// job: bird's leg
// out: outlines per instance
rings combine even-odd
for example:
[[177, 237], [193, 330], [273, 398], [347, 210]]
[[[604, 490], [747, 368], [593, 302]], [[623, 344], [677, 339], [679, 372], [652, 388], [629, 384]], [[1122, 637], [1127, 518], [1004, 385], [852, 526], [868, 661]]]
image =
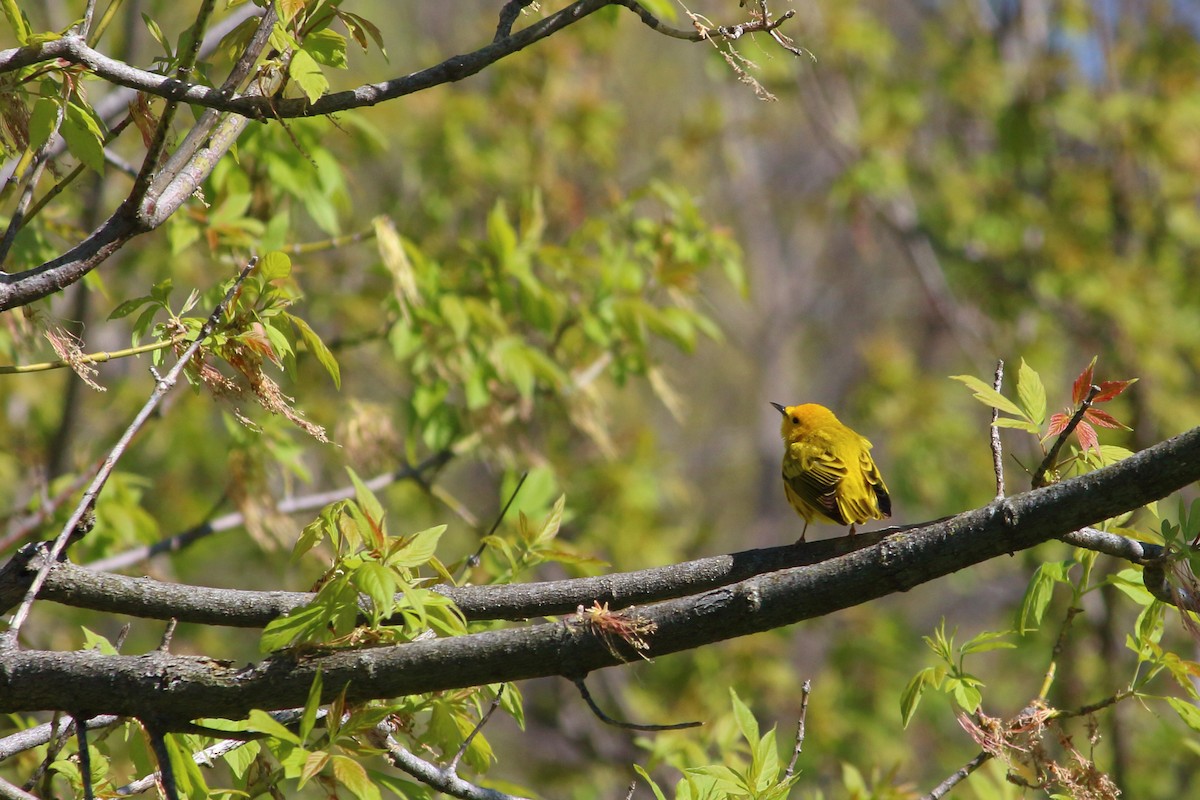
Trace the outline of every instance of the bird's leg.
[[849, 530], [849, 536], [854, 536], [856, 533], [856, 526], [855, 524], [851, 524]]
[[809, 525], [809, 521], [806, 518], [804, 528], [800, 537], [796, 542], [796, 544], [804, 543], [808, 525]]

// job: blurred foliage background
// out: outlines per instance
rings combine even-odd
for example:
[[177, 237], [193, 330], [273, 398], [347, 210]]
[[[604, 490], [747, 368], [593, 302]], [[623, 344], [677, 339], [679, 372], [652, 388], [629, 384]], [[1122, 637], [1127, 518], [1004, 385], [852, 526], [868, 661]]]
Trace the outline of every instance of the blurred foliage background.
[[[1112, 409], [1133, 431], [1105, 431], [1103, 441], [1137, 449], [1200, 423], [1200, 206], [1200, 8], [1191, 2], [884, 2], [774, 4], [797, 14], [783, 29], [814, 56], [796, 59], [762, 36], [736, 43], [760, 91], [739, 81], [717, 46], [664, 40], [623, 9], [608, 9], [468, 80], [334, 118], [252, 126], [193, 203], [56, 301], [2, 319], [0, 349], [7, 363], [54, 358], [39, 333], [56, 318], [84, 338], [86, 352], [127, 346], [133, 320], [106, 320], [115, 305], [170, 277], [175, 309], [191, 289], [208, 290], [250, 252], [281, 248], [291, 252], [296, 306], [340, 362], [341, 388], [303, 351], [281, 384], [307, 418], [327, 428], [336, 446], [320, 444], [281, 417], [243, 408], [257, 432], [204, 394], [179, 391], [125, 459], [100, 508], [101, 525], [72, 555], [83, 562], [178, 532], [237, 506], [251, 523], [137, 566], [134, 573], [226, 587], [306, 589], [322, 565], [287, 556], [304, 520], [272, 514], [274, 500], [345, 484], [344, 466], [369, 475], [453, 445], [460, 450], [433, 485], [397, 484], [383, 494], [392, 527], [414, 530], [449, 522], [439, 553], [447, 563], [472, 553], [522, 471], [533, 471], [513, 506], [540, 520], [563, 492], [567, 514], [554, 551], [519, 564], [518, 581], [634, 569], [795, 540], [800, 526], [778, 483], [778, 415], [767, 402], [822, 402], [873, 441], [900, 523], [920, 522], [985, 504], [994, 496], [985, 411], [949, 374], [989, 379], [997, 357], [1037, 368], [1056, 407], [1069, 405], [1071, 380], [1097, 354], [1099, 378], [1140, 378]], [[702, 730], [638, 736], [600, 724], [565, 680], [525, 684], [527, 731], [499, 719], [487, 730], [499, 760], [489, 775], [557, 798], [619, 797], [640, 763], [661, 781], [739, 750], [727, 689], [734, 688], [789, 757], [804, 679], [813, 681], [797, 797], [911, 797], [927, 791], [978, 752], [943, 696], [929, 696], [904, 730], [898, 709], [905, 684], [935, 657], [922, 641], [942, 620], [961, 637], [1009, 628], [1036, 566], [1073, 557], [1067, 545], [1054, 543], [823, 620], [592, 676], [592, 690], [613, 715], [652, 722], [706, 719]], [[152, 387], [143, 358], [102, 365], [97, 394], [65, 371], [4, 377], [0, 497], [14, 519], [100, 458]], [[348, 70], [325, 70], [334, 90], [415, 70], [491, 40], [497, 2], [360, 3], [352, 8], [379, 26], [388, 55], [351, 46]], [[1122, 705], [1102, 716], [1093, 756], [1130, 798], [1182, 797], [1200, 772], [1198, 739], [1168, 708]], [[1121, 690], [1138, 664], [1124, 637], [1142, 608], [1111, 587], [1087, 594], [1064, 646], [1049, 701], [1074, 708]], [[1038, 694], [1070, 593], [1056, 594], [1041, 628], [970, 660], [988, 714], [1010, 717]], [[58, 251], [128, 189], [121, 176], [87, 177], [25, 235], [13, 257], [29, 266]], [[41, 603], [25, 635], [39, 647], [79, 647], [82, 624], [114, 637], [121, 621]], [[235, 659], [256, 658], [255, 636], [181, 626], [176, 649]], [[130, 63], [147, 63], [156, 47], [135, 13], [107, 46]], [[1024, 797], [993, 764], [955, 791], [965, 797]], [[1010, 492], [1026, 489], [1037, 446], [1007, 433]], [[146, 0], [136, 5], [170, 33], [191, 22], [183, 5]], [[66, 27], [75, 3], [24, 4], [37, 29]], [[515, 565], [489, 549], [472, 580], [507, 580]], [[155, 647], [161, 626], [135, 621], [126, 652]], [[718, 23], [738, 17], [737, 3], [710, 1], [692, 7]], [[1187, 659], [1194, 645], [1169, 615], [1164, 641]], [[1096, 573], [1121, 569], [1101, 558]]]

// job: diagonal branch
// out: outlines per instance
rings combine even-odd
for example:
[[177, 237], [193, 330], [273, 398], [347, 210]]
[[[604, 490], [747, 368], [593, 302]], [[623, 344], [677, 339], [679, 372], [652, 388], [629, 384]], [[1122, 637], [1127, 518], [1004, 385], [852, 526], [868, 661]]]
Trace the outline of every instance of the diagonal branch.
[[51, 566], [64, 551], [71, 538], [86, 524], [85, 517], [93, 511], [96, 500], [130, 442], [178, 379], [184, 368], [199, 349], [204, 340], [214, 331], [223, 314], [245, 279], [257, 264], [258, 259], [254, 256], [241, 271], [225, 295], [199, 330], [195, 339], [179, 358], [173, 368], [157, 382], [151, 395], [104, 460], [96, 475], [56, 539], [48, 554], [48, 563], [38, 570], [0, 642], [0, 646], [16, 647], [20, 630]]
[[[157, 724], [178, 726], [197, 716], [239, 718], [254, 708], [291, 708], [303, 704], [318, 671], [324, 684], [323, 703], [343, 694], [352, 702], [556, 675], [575, 677], [624, 662], [604, 639], [582, 628], [558, 622], [380, 647], [318, 653], [280, 651], [258, 664], [240, 666], [200, 656], [181, 656], [155, 652], [137, 656], [107, 655], [93, 651], [56, 652], [7, 649], [0, 672], [0, 713], [62, 708], [154, 718]], [[783, 570], [703, 593], [640, 608], [638, 614], [656, 627], [647, 655], [657, 657], [812, 619], [914, 587], [1001, 555], [1009, 554], [1140, 507], [1200, 479], [1200, 427], [1108, 467], [884, 539], [871, 546], [813, 566]]]

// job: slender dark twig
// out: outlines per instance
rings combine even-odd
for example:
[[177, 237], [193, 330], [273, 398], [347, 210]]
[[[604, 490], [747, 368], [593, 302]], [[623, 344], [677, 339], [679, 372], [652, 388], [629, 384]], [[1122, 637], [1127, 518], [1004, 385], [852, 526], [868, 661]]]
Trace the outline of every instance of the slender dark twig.
[[1059, 434], [1043, 461], [1035, 471], [1033, 477], [1032, 488], [1041, 488], [1047, 485], [1046, 475], [1054, 466], [1057, 462], [1058, 454], [1068, 438], [1074, 431], [1090, 408], [1094, 399], [1102, 389], [1097, 385], [1091, 385], [1087, 395], [1066, 426]]
[[531, 5], [535, 0], [508, 0], [500, 11], [497, 29], [492, 42], [497, 42], [511, 35], [513, 25], [525, 7]]
[[507, 684], [501, 684], [488, 709], [470, 733], [464, 740], [450, 763], [445, 768], [448, 773], [456, 776], [458, 765], [472, 742], [489, 720], [492, 715], [500, 706]]
[[151, 726], [143, 722], [159, 767], [158, 780], [162, 791], [167, 800], [180, 800], [172, 763], [165, 739], [165, 733], [156, 727]]
[[580, 692], [582, 697], [590, 709], [600, 720], [606, 724], [626, 729], [651, 732], [686, 729], [703, 726], [703, 721], [693, 721], [671, 724], [642, 724], [623, 721], [615, 719], [607, 715], [594, 701], [583, 679], [576, 677], [573, 681]]
[[76, 734], [79, 757], [79, 764], [84, 795], [84, 800], [94, 800], [94, 790], [92, 784], [92, 772], [90, 756], [87, 739], [86, 715], [74, 715]]
[[949, 776], [941, 783], [927, 794], [923, 796], [920, 800], [940, 800], [948, 794], [953, 787], [966, 778], [993, 756], [986, 751], [982, 751], [972, 759]]
[[799, 715], [797, 725], [796, 741], [793, 753], [784, 774], [784, 780], [791, 778], [794, 773], [796, 764], [801, 753], [805, 737], [806, 717], [811, 687], [811, 680], [806, 679], [802, 685], [801, 709]]
[[[996, 486], [996, 500], [1002, 499], [1005, 494], [1002, 448], [998, 423], [999, 415], [999, 409], [993, 406], [992, 411], [990, 430], [990, 440]], [[1001, 389], [1003, 380], [1004, 364], [1003, 359], [998, 359], [995, 371], [993, 387], [998, 393]]]
[[95, 502], [116, 465], [137, 432], [146, 422], [170, 389], [174, 386], [184, 368], [199, 350], [201, 345], [217, 326], [225, 310], [246, 278], [258, 263], [258, 257], [253, 257], [241, 271], [225, 295], [202, 326], [193, 342], [184, 352], [170, 371], [158, 381], [150, 397], [112, 449], [66, 524], [54, 542], [47, 561], [35, 576], [0, 643], [0, 646], [16, 646], [20, 629], [26, 618], [52, 564], [56, 562], [83, 519], [94, 507]]
[[177, 618], [172, 617], [168, 622], [157, 650], [160, 652], [169, 652], [170, 645], [177, 625]]
[[529, 473], [524, 471], [504, 506], [497, 516], [488, 532], [482, 539], [481, 543], [475, 553], [466, 559], [463, 566], [463, 577], [466, 572], [480, 563], [480, 559], [487, 546], [487, 539], [493, 536], [512, 505], [527, 478]]

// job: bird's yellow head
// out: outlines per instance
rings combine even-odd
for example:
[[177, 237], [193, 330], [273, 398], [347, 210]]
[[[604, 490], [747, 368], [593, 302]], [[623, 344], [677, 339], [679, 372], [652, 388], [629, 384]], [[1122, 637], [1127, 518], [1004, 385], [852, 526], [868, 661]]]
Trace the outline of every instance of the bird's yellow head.
[[828, 409], [818, 404], [812, 403], [789, 406], [785, 406], [772, 402], [771, 405], [780, 412], [783, 417], [781, 428], [781, 436], [785, 442], [791, 443], [795, 441], [807, 431], [830, 422], [837, 423], [835, 415]]

